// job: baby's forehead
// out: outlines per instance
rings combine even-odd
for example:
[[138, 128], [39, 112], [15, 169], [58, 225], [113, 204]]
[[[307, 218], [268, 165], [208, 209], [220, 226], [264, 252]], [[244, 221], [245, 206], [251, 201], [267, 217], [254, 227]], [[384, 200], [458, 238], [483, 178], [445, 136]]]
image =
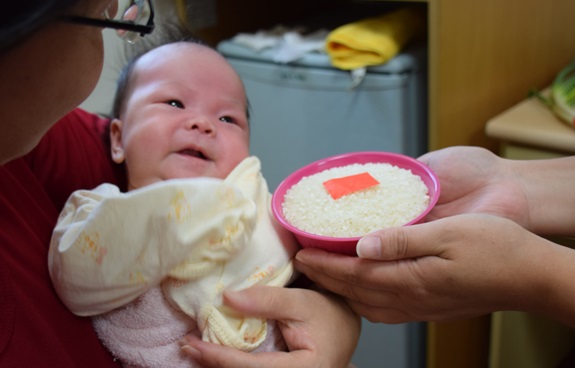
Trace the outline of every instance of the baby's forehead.
[[226, 60], [218, 52], [207, 46], [191, 42], [182, 42], [184, 41], [163, 45], [149, 51], [141, 56], [135, 65], [146, 66], [146, 65], [155, 66], [164, 64], [179, 58], [190, 58], [190, 60], [201, 58], [217, 59]]
[[192, 66], [194, 60], [202, 55], [199, 50], [205, 47], [196, 44], [179, 42], [179, 43], [164, 45], [151, 50], [142, 55], [134, 62], [130, 78], [132, 83], [136, 81], [140, 75], [144, 76], [156, 71], [177, 71], [171, 69], [174, 64], [186, 60], [191, 60], [188, 65]]
[[233, 79], [242, 80], [234, 69], [222, 54], [208, 46], [191, 42], [177, 42], [158, 47], [142, 55], [135, 63], [132, 72], [132, 76], [144, 73], [177, 74], [192, 72], [195, 76], [197, 70], [204, 74], [215, 73], [230, 81]]

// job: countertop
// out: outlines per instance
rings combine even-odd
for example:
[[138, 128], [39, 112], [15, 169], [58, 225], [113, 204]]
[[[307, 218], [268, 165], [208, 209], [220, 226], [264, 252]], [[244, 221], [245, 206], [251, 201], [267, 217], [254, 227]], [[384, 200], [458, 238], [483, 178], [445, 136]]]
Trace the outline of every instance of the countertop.
[[[523, 101], [491, 119], [487, 122], [485, 132], [490, 137], [505, 141], [558, 151], [569, 153], [575, 153], [575, 129], [557, 118], [545, 104], [534, 96]], [[548, 94], [550, 90], [546, 89], [543, 93]]]

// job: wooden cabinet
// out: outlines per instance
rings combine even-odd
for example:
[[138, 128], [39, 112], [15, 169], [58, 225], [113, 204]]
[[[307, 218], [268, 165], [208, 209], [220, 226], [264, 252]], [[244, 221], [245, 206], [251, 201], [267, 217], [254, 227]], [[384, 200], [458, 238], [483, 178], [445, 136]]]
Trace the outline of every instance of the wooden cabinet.
[[575, 22], [571, 19], [575, 11], [575, 0], [549, 0], [544, 2], [536, 0], [429, 0], [430, 85], [430, 148], [434, 149], [463, 144], [495, 148], [495, 142], [484, 135], [484, 126], [489, 119], [526, 98], [529, 88], [542, 88], [550, 84], [557, 72], [575, 58]]
[[[486, 147], [496, 151], [498, 141], [485, 135], [485, 125], [488, 120], [526, 98], [528, 92], [532, 87], [542, 88], [550, 84], [557, 72], [575, 58], [575, 23], [571, 20], [575, 11], [575, 0], [549, 0], [544, 2], [533, 0], [430, 0], [428, 4], [429, 14], [429, 70], [430, 74], [429, 147], [435, 149], [457, 145], [474, 145]], [[428, 349], [428, 368], [463, 367], [487, 367], [488, 345], [490, 318], [486, 316], [464, 321], [429, 324]]]
[[[529, 313], [513, 311], [500, 311], [492, 314], [491, 319], [489, 368], [502, 368], [514, 366], [525, 368], [572, 366], [573, 363], [564, 359], [575, 351], [575, 331], [549, 318]], [[544, 159], [567, 156], [575, 154], [575, 129], [557, 118], [548, 107], [536, 98], [532, 96], [489, 120], [486, 126], [486, 135], [499, 141], [499, 155], [512, 159]], [[564, 246], [575, 248], [575, 239], [556, 237], [548, 239]]]

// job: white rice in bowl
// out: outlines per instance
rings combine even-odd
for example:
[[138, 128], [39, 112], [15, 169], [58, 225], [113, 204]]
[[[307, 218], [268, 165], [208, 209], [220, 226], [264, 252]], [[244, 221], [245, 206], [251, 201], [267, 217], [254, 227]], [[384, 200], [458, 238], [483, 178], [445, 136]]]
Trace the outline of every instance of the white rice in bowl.
[[[282, 206], [283, 214], [286, 220], [295, 227], [312, 234], [335, 237], [357, 237], [382, 228], [401, 226], [414, 219], [427, 208], [430, 200], [427, 187], [419, 176], [414, 174], [410, 170], [384, 163], [369, 163], [365, 164], [354, 164], [333, 168], [305, 177], [286, 191]], [[359, 191], [348, 194], [338, 199], [334, 200], [322, 184], [328, 180], [367, 172], [380, 183], [379, 184]]]

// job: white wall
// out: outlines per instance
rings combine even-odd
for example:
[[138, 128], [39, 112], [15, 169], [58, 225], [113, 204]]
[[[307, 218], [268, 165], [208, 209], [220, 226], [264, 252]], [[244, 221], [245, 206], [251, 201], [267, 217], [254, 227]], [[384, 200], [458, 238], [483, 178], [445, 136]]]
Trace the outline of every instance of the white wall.
[[125, 41], [121, 40], [116, 34], [114, 30], [107, 29], [103, 31], [104, 39], [104, 49], [105, 57], [102, 74], [99, 81], [95, 89], [86, 101], [79, 106], [91, 112], [107, 115], [111, 110], [112, 103], [114, 95], [116, 81], [120, 71], [124, 63], [124, 53]]
[[[125, 62], [124, 55], [124, 49], [130, 45], [117, 36], [115, 31], [110, 29], [103, 30], [104, 42], [104, 48], [105, 58], [102, 73], [99, 82], [91, 95], [79, 106], [89, 111], [106, 115], [110, 113], [114, 96], [116, 81], [121, 70]], [[154, 0], [155, 18], [155, 24], [160, 25], [167, 21], [178, 21], [175, 4], [178, 0]], [[193, 2], [197, 1], [201, 3], [207, 0], [192, 0]], [[158, 28], [154, 33], [159, 32]]]

